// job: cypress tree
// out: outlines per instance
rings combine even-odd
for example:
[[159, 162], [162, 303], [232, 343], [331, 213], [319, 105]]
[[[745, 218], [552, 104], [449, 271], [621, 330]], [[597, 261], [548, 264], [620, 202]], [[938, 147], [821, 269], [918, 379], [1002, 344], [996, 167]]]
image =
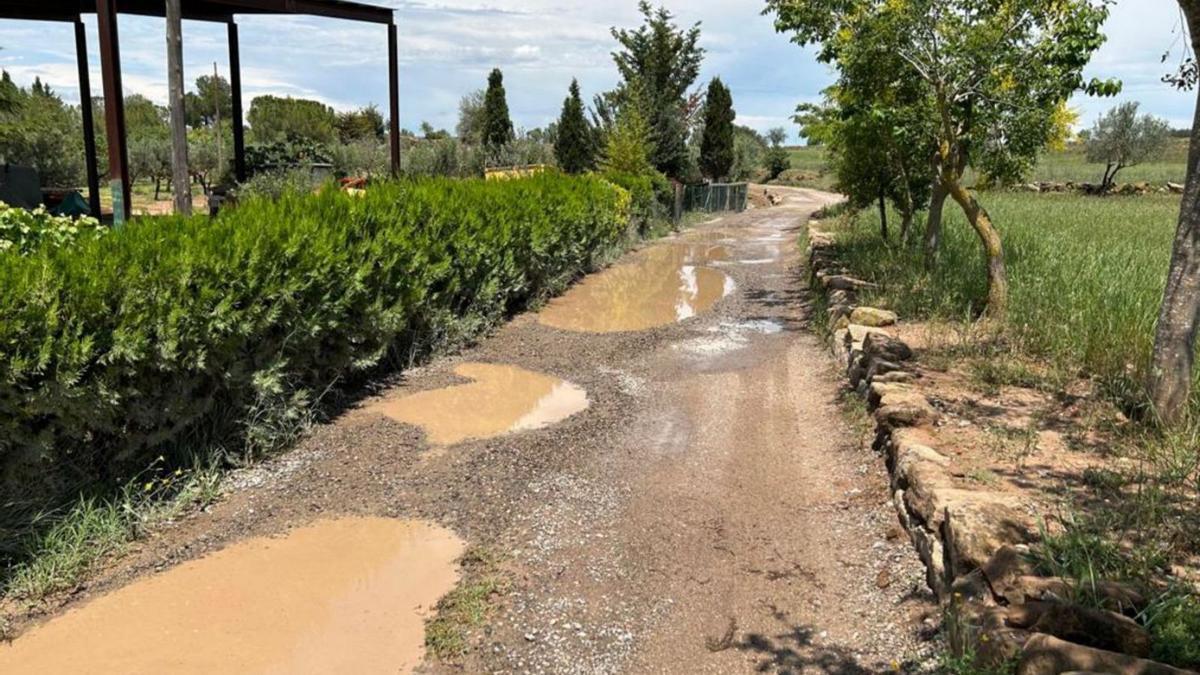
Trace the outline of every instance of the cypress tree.
[[714, 78], [709, 86], [704, 114], [704, 130], [701, 145], [699, 163], [704, 175], [714, 181], [718, 181], [728, 176], [734, 162], [734, 122], [736, 114], [732, 107], [732, 99], [730, 91], [719, 78]]
[[573, 79], [569, 95], [564, 102], [562, 111], [558, 124], [558, 131], [555, 143], [555, 153], [560, 169], [569, 174], [578, 174], [594, 168], [595, 162], [594, 134], [584, 115], [584, 109], [578, 82]]
[[507, 144], [513, 140], [513, 125], [510, 118], [503, 81], [502, 72], [497, 68], [492, 71], [488, 79], [488, 87], [485, 95], [484, 104], [483, 142], [485, 146], [496, 148]]

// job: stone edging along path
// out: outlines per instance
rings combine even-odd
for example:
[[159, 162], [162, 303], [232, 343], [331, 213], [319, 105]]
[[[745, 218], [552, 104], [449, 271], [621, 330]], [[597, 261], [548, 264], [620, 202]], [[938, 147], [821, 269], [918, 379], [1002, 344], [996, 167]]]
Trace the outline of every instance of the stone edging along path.
[[857, 293], [870, 284], [847, 275], [833, 255], [833, 237], [815, 219], [809, 223], [809, 268], [812, 286], [826, 297], [833, 334], [831, 347], [837, 360], [845, 365], [849, 386], [866, 399], [876, 424], [875, 449], [885, 454], [896, 513], [925, 565], [928, 584], [947, 610], [947, 636], [953, 648], [974, 652], [980, 666], [991, 667], [1018, 661], [1018, 675], [1052, 675], [1087, 672], [1138, 675], [1183, 675], [1191, 672], [1147, 660], [1152, 647], [1150, 634], [1131, 618], [1145, 608], [1147, 600], [1136, 591], [1121, 584], [1099, 581], [1094, 586], [1103, 608], [1086, 607], [1070, 602], [1075, 593], [1075, 581], [1038, 575], [1029, 561], [1029, 545], [1038, 541], [1040, 526], [1027, 501], [1015, 495], [979, 487], [964, 490], [951, 476], [952, 458], [938, 450], [940, 412], [923, 392], [920, 369], [912, 349], [889, 330], [900, 319], [893, 312], [858, 305]]

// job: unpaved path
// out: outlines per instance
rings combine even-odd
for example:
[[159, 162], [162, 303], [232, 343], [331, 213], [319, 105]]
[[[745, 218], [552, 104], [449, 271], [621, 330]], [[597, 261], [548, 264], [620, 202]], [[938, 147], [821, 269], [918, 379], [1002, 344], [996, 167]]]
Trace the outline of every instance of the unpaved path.
[[[570, 332], [542, 325], [535, 314], [521, 316], [469, 352], [409, 372], [351, 413], [318, 429], [293, 452], [235, 477], [236, 489], [214, 509], [171, 526], [75, 595], [82, 599], [252, 535], [273, 534], [323, 518], [350, 514], [423, 517], [454, 529], [473, 546], [500, 556], [511, 581], [490, 620], [471, 634], [471, 651], [457, 664], [426, 664], [427, 672], [599, 673], [884, 672], [923, 649], [917, 633], [928, 611], [919, 564], [895, 524], [882, 465], [841, 413], [832, 361], [806, 326], [806, 287], [797, 240], [810, 213], [830, 198], [819, 192], [773, 189], [787, 197], [783, 205], [718, 219], [652, 247], [697, 240], [726, 246], [728, 259], [709, 264], [730, 276], [737, 288], [710, 311], [678, 324], [635, 332], [602, 334]], [[465, 361], [503, 364], [562, 378], [586, 390], [591, 407], [551, 427], [431, 450], [420, 431], [372, 412], [378, 401], [463, 381], [452, 372]]]

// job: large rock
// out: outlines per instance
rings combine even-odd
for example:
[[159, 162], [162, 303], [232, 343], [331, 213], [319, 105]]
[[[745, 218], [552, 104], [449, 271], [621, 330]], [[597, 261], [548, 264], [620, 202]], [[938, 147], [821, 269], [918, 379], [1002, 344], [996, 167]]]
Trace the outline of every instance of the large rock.
[[895, 394], [884, 397], [880, 402], [880, 406], [875, 412], [875, 418], [878, 424], [885, 429], [891, 429], [920, 426], [937, 422], [940, 418], [940, 414], [923, 395], [914, 392], [903, 394]]
[[906, 343], [885, 333], [866, 334], [863, 343], [863, 351], [870, 357], [898, 363], [908, 361], [913, 358], [913, 351]]
[[855, 291], [866, 288], [878, 288], [875, 284], [843, 274], [838, 274], [825, 277], [822, 282], [825, 287], [830, 290], [840, 290]]
[[943, 532], [949, 562], [948, 569], [954, 577], [985, 566], [996, 552], [1007, 545], [1032, 543], [1037, 540], [1037, 523], [1027, 510], [1028, 500], [1018, 495], [974, 490], [957, 489], [943, 492], [939, 497], [946, 503]]
[[1017, 675], [1058, 675], [1071, 672], [1092, 672], [1113, 675], [1198, 675], [1193, 671], [1188, 671], [1127, 655], [1092, 648], [1068, 642], [1045, 634], [1033, 636], [1025, 645], [1024, 652], [1018, 667]]
[[850, 320], [852, 324], [858, 324], [873, 327], [884, 327], [891, 326], [897, 323], [898, 319], [897, 314], [891, 311], [872, 307], [857, 307], [851, 315]]
[[1089, 647], [1117, 652], [1141, 658], [1147, 658], [1151, 652], [1151, 635], [1130, 618], [1111, 612], [1063, 603], [1032, 602], [1008, 608], [1006, 625], [1056, 637], [1060, 639]]

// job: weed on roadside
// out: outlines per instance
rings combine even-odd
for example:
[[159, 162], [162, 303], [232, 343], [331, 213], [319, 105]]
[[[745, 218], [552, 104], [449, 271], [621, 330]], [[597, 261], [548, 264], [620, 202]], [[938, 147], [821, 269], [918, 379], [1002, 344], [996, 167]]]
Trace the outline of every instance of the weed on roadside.
[[105, 499], [85, 496], [64, 512], [44, 514], [35, 520], [36, 533], [27, 535], [22, 543], [21, 561], [9, 570], [0, 587], [1, 596], [33, 603], [53, 594], [67, 590], [78, 584], [97, 562], [120, 551], [154, 525], [174, 520], [189, 511], [207, 506], [217, 500], [220, 494], [220, 473], [214, 461], [198, 462], [189, 470], [159, 471], [161, 460], [156, 465], [125, 485], [116, 496]]
[[480, 628], [486, 621], [493, 609], [496, 597], [504, 592], [509, 584], [500, 569], [502, 559], [498, 553], [486, 547], [472, 547], [464, 555], [460, 562], [463, 578], [459, 585], [439, 601], [434, 617], [426, 622], [425, 643], [429, 651], [435, 658], [445, 661], [461, 657], [469, 652], [471, 632]]

